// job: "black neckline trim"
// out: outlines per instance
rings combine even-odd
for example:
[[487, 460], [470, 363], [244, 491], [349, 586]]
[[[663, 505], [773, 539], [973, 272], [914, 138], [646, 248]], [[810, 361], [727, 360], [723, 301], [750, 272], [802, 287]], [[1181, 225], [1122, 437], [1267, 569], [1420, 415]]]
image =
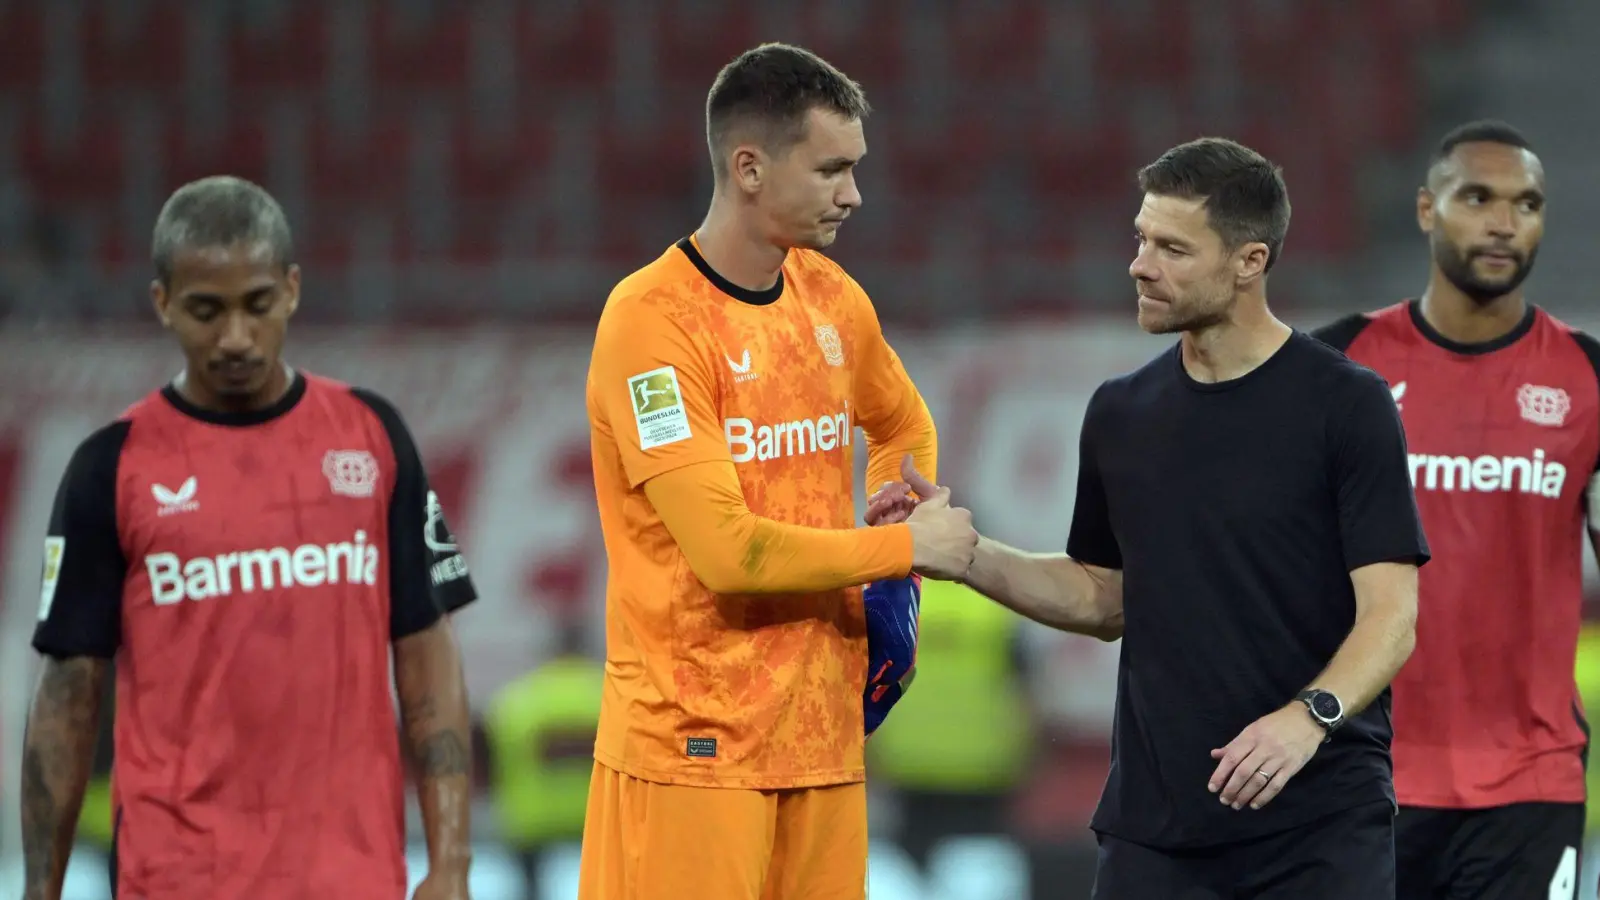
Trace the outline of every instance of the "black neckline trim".
[[1407, 310], [1413, 324], [1426, 340], [1448, 351], [1463, 355], [1482, 355], [1505, 349], [1518, 341], [1532, 330], [1537, 316], [1537, 307], [1532, 303], [1528, 303], [1523, 317], [1513, 329], [1500, 337], [1488, 341], [1472, 343], [1457, 342], [1439, 333], [1426, 319], [1422, 313], [1420, 299], [1414, 299], [1407, 302]]
[[704, 258], [689, 236], [676, 243], [677, 248], [684, 253], [705, 278], [711, 282], [718, 290], [743, 303], [760, 306], [769, 305], [777, 301], [782, 295], [784, 288], [784, 279], [781, 270], [773, 287], [759, 291], [743, 288], [733, 283], [715, 271]]
[[1218, 393], [1241, 388], [1260, 377], [1271, 368], [1277, 365], [1280, 359], [1291, 353], [1291, 346], [1310, 336], [1296, 329], [1291, 329], [1291, 333], [1287, 340], [1267, 358], [1253, 369], [1237, 377], [1217, 382], [1205, 382], [1197, 379], [1189, 373], [1183, 361], [1181, 341], [1175, 345], [1173, 353], [1179, 376], [1185, 386], [1194, 391], [1204, 393]]
[[244, 411], [220, 411], [200, 407], [181, 395], [171, 382], [161, 389], [162, 397], [179, 412], [194, 419], [211, 424], [234, 427], [246, 427], [264, 424], [287, 413], [297, 405], [307, 392], [307, 383], [300, 371], [293, 371], [289, 388], [282, 397], [269, 406], [260, 409]]

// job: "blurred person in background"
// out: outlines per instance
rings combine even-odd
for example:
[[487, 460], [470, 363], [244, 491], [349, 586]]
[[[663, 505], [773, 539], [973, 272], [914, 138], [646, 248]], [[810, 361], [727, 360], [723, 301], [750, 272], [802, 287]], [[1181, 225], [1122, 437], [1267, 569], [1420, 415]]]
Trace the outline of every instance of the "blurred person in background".
[[499, 820], [499, 836], [517, 856], [527, 880], [527, 900], [541, 900], [545, 895], [540, 884], [547, 852], [556, 847], [580, 844], [591, 776], [604, 673], [603, 662], [592, 653], [581, 610], [561, 610], [554, 614], [557, 645], [552, 656], [497, 691], [483, 720], [490, 758], [490, 790]]
[[[1137, 287], [1139, 326], [1151, 334], [1182, 334], [1172, 348], [1141, 369], [1103, 383], [1091, 398], [1082, 427], [1077, 495], [1065, 554], [1026, 553], [983, 538], [965, 583], [1023, 615], [1062, 631], [1122, 639], [1111, 769], [1091, 827], [1099, 837], [1096, 900], [1250, 897], [1300, 900], [1393, 897], [1395, 882], [1388, 684], [1413, 646], [1417, 569], [1429, 556], [1409, 482], [1404, 434], [1388, 389], [1377, 376], [1275, 318], [1266, 302], [1266, 276], [1281, 252], [1291, 213], [1279, 167], [1236, 142], [1210, 138], [1177, 146], [1138, 173], [1144, 202], [1134, 221], [1138, 252], [1128, 270]], [[925, 494], [932, 487], [920, 478], [874, 496], [868, 512], [905, 508], [905, 494]]]
[[706, 100], [706, 129], [716, 187], [702, 226], [615, 287], [598, 322], [586, 389], [598, 510], [608, 556], [606, 674], [582, 853], [580, 897], [586, 900], [715, 897], [719, 900], [847, 900], [865, 893], [868, 835], [863, 743], [869, 643], [859, 585], [919, 573], [950, 578], [966, 570], [977, 539], [966, 511], [949, 507], [946, 494], [930, 497], [906, 522], [878, 528], [854, 527], [854, 429], [866, 431], [869, 483], [890, 481], [907, 455], [920, 466], [936, 466], [936, 429], [925, 403], [886, 340], [866, 292], [824, 253], [861, 199], [854, 174], [866, 151], [863, 122], [870, 109], [860, 86], [812, 52], [770, 43], [741, 54], [719, 72]]
[[[1583, 625], [1580, 631], [1576, 655], [1576, 684], [1585, 709], [1600, 709], [1600, 623], [1589, 622]], [[1587, 804], [1585, 820], [1585, 834], [1592, 835], [1600, 834], [1600, 804]], [[1600, 791], [1600, 766], [1586, 766], [1585, 775], [1587, 793], [1592, 795]]]
[[116, 669], [115, 747], [111, 783], [117, 894], [128, 899], [336, 896], [353, 900], [394, 900], [405, 894], [404, 775], [391, 676], [421, 804], [431, 865], [418, 900], [466, 900], [470, 852], [470, 725], [460, 658], [448, 615], [477, 596], [408, 430], [393, 405], [375, 394], [293, 369], [281, 358], [288, 322], [298, 306], [300, 279], [289, 226], [277, 201], [255, 184], [221, 175], [185, 185], [167, 199], [154, 228], [150, 293], [158, 319], [173, 333], [186, 364], [177, 377], [86, 438], [69, 460], [51, 513], [34, 647], [45, 657], [26, 725], [21, 798], [26, 900], [58, 900], [90, 772], [107, 680]]
[[[925, 873], [937, 844], [948, 837], [1005, 835], [1011, 831], [1009, 815], [1015, 793], [1028, 773], [1036, 733], [1024, 684], [1027, 676], [1022, 629], [1025, 621], [962, 584], [926, 578], [922, 580], [915, 681], [868, 743], [869, 774], [877, 785], [891, 787], [899, 805], [899, 844]], [[887, 524], [904, 514], [878, 519], [876, 524]]]
[[1437, 560], [1422, 574], [1417, 650], [1395, 681], [1395, 783], [1402, 810], [1396, 824], [1401, 899], [1571, 897], [1576, 888], [1583, 834], [1588, 729], [1573, 672], [1583, 606], [1582, 536], [1594, 541], [1600, 465], [1600, 341], [1551, 317], [1526, 299], [1523, 288], [1545, 232], [1545, 170], [1523, 134], [1501, 121], [1478, 121], [1455, 128], [1439, 143], [1416, 199], [1417, 222], [1430, 243], [1430, 273], [1424, 295], [1372, 313], [1350, 315], [1315, 334], [1386, 378], [1404, 419], [1417, 500]]

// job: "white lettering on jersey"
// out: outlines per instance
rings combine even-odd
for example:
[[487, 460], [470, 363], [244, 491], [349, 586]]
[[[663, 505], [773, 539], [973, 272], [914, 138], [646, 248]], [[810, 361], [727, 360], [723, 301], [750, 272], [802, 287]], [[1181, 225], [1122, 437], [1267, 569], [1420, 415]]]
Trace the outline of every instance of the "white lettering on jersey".
[[843, 412], [818, 417], [758, 426], [750, 418], [729, 418], [725, 420], [725, 434], [733, 462], [764, 461], [784, 457], [830, 451], [850, 445], [853, 428], [848, 407]]
[[1565, 466], [1558, 462], [1545, 460], [1545, 451], [1536, 448], [1532, 457], [1500, 457], [1484, 455], [1475, 458], [1409, 453], [1410, 478], [1415, 489], [1451, 492], [1515, 492], [1557, 498], [1561, 495], [1567, 473]]
[[352, 541], [329, 544], [305, 544], [292, 549], [281, 547], [227, 553], [216, 556], [182, 560], [175, 552], [150, 553], [145, 559], [154, 604], [169, 605], [186, 599], [196, 601], [242, 593], [345, 583], [371, 586], [376, 582], [379, 560], [378, 546], [366, 544], [366, 532], [357, 530]]

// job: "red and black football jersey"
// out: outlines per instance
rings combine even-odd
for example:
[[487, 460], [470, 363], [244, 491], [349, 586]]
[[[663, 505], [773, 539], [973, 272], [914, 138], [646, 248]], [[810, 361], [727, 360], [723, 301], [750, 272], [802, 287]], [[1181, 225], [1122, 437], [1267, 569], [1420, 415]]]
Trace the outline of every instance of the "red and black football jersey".
[[35, 648], [48, 655], [115, 658], [116, 701], [113, 780], [119, 896], [153, 900], [186, 898], [328, 897], [397, 900], [405, 894], [403, 774], [391, 680], [391, 644], [475, 599], [475, 591], [407, 429], [392, 404], [369, 392], [298, 373], [285, 397], [271, 408], [247, 414], [221, 414], [196, 408], [170, 387], [149, 396], [83, 442], [69, 462], [51, 518]]
[[1395, 783], [1401, 804], [1426, 807], [1481, 808], [1523, 802], [1582, 802], [1585, 798], [1584, 761], [1589, 735], [1573, 673], [1582, 606], [1582, 545], [1590, 486], [1600, 460], [1600, 343], [1532, 306], [1515, 330], [1490, 343], [1464, 345], [1445, 338], [1427, 323], [1415, 301], [1330, 324], [1316, 335], [1386, 378], [1407, 432], [1410, 474], [1435, 562], [1421, 571], [1416, 651], [1393, 683]]

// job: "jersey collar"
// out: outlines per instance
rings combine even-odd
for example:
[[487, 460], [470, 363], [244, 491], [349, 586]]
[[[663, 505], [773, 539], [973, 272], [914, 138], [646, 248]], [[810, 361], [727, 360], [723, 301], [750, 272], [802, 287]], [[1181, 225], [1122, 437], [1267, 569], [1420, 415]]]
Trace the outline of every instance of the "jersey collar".
[[305, 377], [295, 369], [288, 389], [281, 398], [269, 406], [260, 409], [237, 412], [227, 412], [202, 408], [188, 400], [170, 383], [162, 388], [161, 396], [179, 412], [191, 418], [210, 424], [239, 427], [260, 425], [284, 415], [296, 406], [306, 393], [307, 385]]
[[784, 289], [784, 278], [781, 270], [774, 285], [764, 290], [751, 290], [737, 286], [714, 270], [701, 254], [691, 235], [680, 240], [676, 246], [711, 284], [721, 292], [743, 303], [760, 306], [772, 304], [780, 298]]
[[1447, 351], [1463, 355], [1483, 355], [1507, 348], [1529, 333], [1533, 328], [1537, 315], [1537, 308], [1532, 302], [1528, 303], [1523, 317], [1511, 331], [1490, 341], [1467, 343], [1455, 341], [1439, 333], [1422, 315], [1420, 299], [1414, 299], [1407, 302], [1407, 311], [1414, 326], [1425, 339]]

